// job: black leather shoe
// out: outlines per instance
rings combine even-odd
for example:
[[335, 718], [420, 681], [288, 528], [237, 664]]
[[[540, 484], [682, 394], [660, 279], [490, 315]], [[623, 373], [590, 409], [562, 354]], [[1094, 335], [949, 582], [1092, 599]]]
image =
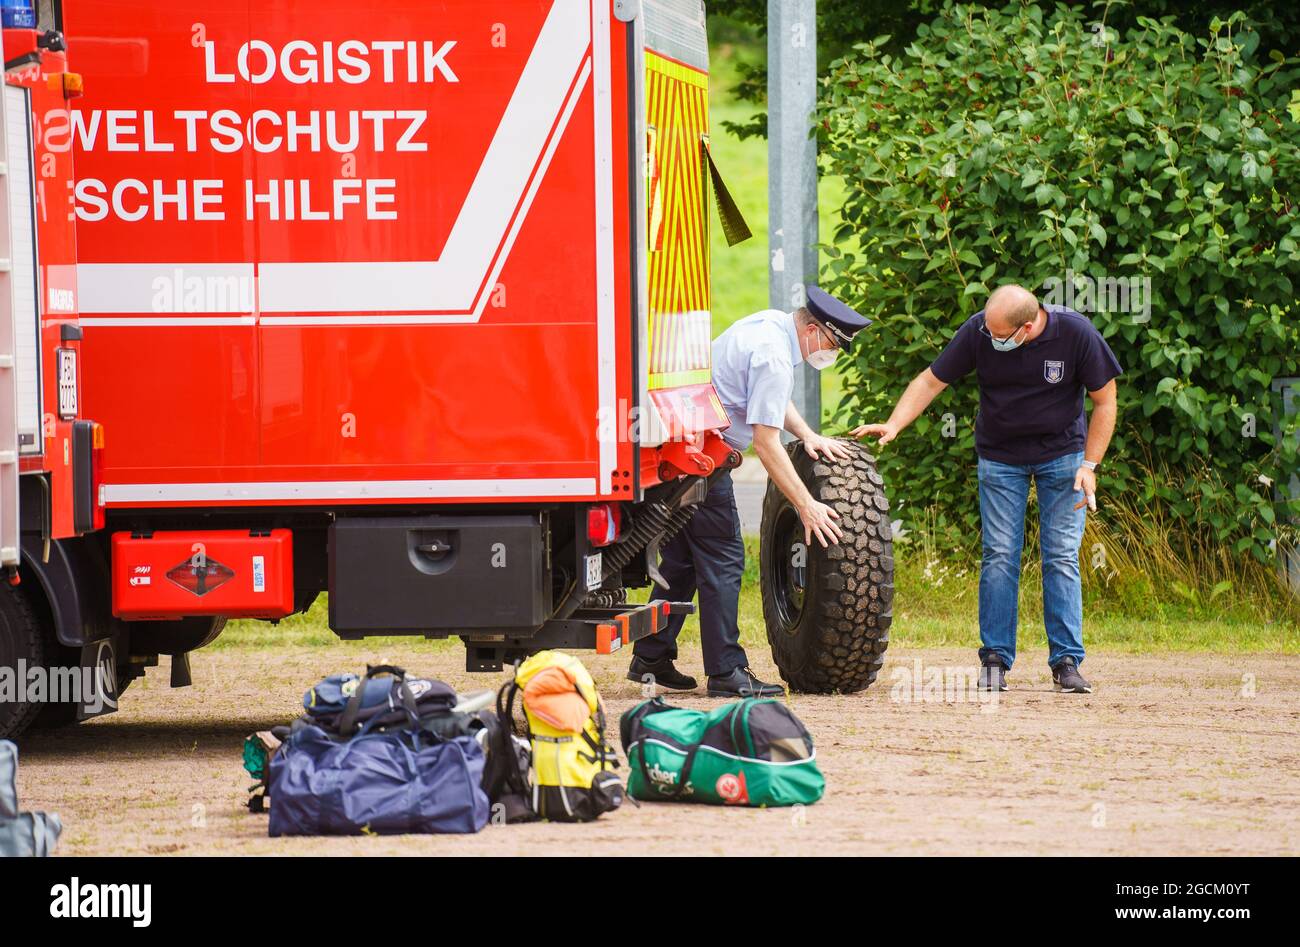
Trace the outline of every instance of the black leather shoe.
[[652, 663], [634, 655], [627, 674], [627, 678], [638, 683], [652, 683], [665, 688], [676, 690], [693, 690], [697, 688], [697, 680], [678, 671], [671, 660]]
[[774, 697], [784, 695], [785, 689], [781, 685], [766, 683], [757, 678], [748, 667], [740, 667], [724, 675], [710, 676], [708, 680], [708, 697], [743, 698]]
[[1079, 672], [1074, 657], [1065, 657], [1052, 668], [1055, 691], [1066, 693], [1092, 693], [1092, 686]]

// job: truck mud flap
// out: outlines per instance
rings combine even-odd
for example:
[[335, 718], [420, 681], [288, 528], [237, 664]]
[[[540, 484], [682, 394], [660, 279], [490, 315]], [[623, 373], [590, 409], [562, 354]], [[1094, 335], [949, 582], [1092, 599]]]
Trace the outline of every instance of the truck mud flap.
[[548, 620], [535, 635], [525, 638], [502, 637], [492, 640], [466, 638], [466, 670], [473, 672], [500, 671], [505, 664], [546, 649], [593, 650], [601, 654], [612, 654], [639, 639], [663, 631], [673, 615], [686, 615], [695, 611], [692, 603], [655, 600], [643, 605], [581, 608], [568, 618]]
[[115, 712], [118, 708], [119, 684], [117, 644], [111, 637], [100, 640], [88, 642], [80, 648], [79, 671], [81, 676], [82, 690], [78, 697], [75, 719], [81, 721]]

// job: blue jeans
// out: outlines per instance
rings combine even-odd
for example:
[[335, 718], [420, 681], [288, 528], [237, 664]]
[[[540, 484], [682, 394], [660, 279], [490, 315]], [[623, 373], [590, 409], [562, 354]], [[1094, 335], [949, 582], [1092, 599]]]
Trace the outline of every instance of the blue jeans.
[[1078, 557], [1086, 518], [1086, 508], [1073, 509], [1084, 496], [1074, 490], [1074, 478], [1084, 456], [1080, 451], [1041, 464], [1011, 465], [979, 458], [978, 469], [983, 551], [979, 584], [980, 659], [996, 654], [1008, 669], [1013, 665], [1016, 649], [1019, 583], [1026, 508], [1031, 479], [1036, 483], [1040, 516], [1044, 621], [1049, 645], [1048, 664], [1053, 666], [1067, 656], [1083, 662], [1081, 577]]

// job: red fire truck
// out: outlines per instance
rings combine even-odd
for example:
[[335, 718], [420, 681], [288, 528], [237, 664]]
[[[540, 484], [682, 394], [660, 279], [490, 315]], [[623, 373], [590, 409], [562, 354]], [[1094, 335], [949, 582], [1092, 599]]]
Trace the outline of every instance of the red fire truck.
[[[682, 603], [626, 604], [625, 589], [651, 585], [660, 543], [684, 525], [712, 475], [741, 461], [717, 433], [729, 423], [710, 382], [708, 58], [701, 0], [398, 0], [372, 7], [349, 0], [274, 0], [218, 5], [205, 0], [62, 0], [35, 29], [5, 29], [9, 271], [16, 332], [0, 408], [15, 406], [18, 427], [2, 433], [4, 556], [12, 583], [0, 598], [0, 662], [103, 668], [96, 710], [113, 710], [120, 690], [170, 654], [173, 686], [188, 683], [187, 653], [213, 640], [229, 617], [281, 620], [328, 592], [330, 628], [346, 639], [381, 633], [463, 638], [470, 670], [489, 670], [543, 647], [614, 649], [661, 628]], [[0, 709], [0, 735], [22, 729], [42, 708], [15, 701]], [[790, 574], [790, 602], [802, 596], [803, 573]]]

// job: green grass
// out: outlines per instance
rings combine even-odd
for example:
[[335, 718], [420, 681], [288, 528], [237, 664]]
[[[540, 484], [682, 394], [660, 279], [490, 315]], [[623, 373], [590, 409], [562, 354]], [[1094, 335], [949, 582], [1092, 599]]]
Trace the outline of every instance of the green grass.
[[[231, 620], [218, 639], [209, 646], [209, 650], [248, 649], [273, 649], [283, 647], [324, 647], [359, 653], [371, 653], [393, 643], [411, 643], [412, 638], [405, 636], [376, 636], [354, 641], [343, 641], [330, 630], [328, 622], [328, 594], [321, 594], [307, 612], [293, 615], [277, 623], [255, 620]], [[459, 639], [432, 640], [427, 643], [436, 650], [460, 645]]]
[[[1174, 603], [1147, 602], [1140, 617], [1127, 615], [1124, 606], [1085, 580], [1085, 643], [1092, 648], [1125, 652], [1174, 651], [1300, 653], [1300, 624], [1290, 618], [1271, 620], [1243, 607], [1215, 612]], [[926, 564], [917, 550], [896, 546], [896, 595], [891, 640], [912, 647], [978, 647], [978, 564]], [[741, 640], [748, 648], [767, 648], [758, 575], [759, 551], [757, 537], [746, 537], [746, 565], [740, 603]], [[1042, 624], [1041, 595], [1031, 571], [1022, 582], [1019, 639], [1021, 647], [1042, 646], [1046, 640]], [[686, 640], [698, 641], [698, 619], [692, 615], [685, 628]], [[633, 599], [645, 601], [644, 590]]]
[[[1126, 652], [1300, 653], [1300, 624], [1290, 617], [1268, 618], [1241, 607], [1215, 611], [1178, 603], [1147, 602], [1139, 616], [1130, 615], [1124, 607], [1085, 582], [1085, 644], [1091, 649]], [[926, 564], [917, 553], [900, 546], [897, 550], [895, 607], [891, 641], [910, 647], [979, 647], [977, 568], [946, 564]], [[341, 641], [328, 629], [326, 595], [322, 595], [307, 614], [293, 616], [274, 626], [266, 622], [234, 621], [211, 649], [260, 649], [291, 646], [336, 648], [344, 652], [371, 653], [393, 643], [411, 643], [411, 638], [379, 637], [350, 642]], [[758, 543], [755, 537], [746, 538], [746, 565], [740, 602], [742, 641], [748, 649], [762, 650], [767, 648], [758, 577]], [[1044, 645], [1040, 594], [1030, 574], [1022, 581], [1019, 641], [1022, 649]], [[698, 643], [698, 617], [689, 617], [682, 640]], [[430, 649], [460, 648], [458, 639], [427, 642]], [[647, 590], [633, 590], [632, 601], [646, 601]]]

